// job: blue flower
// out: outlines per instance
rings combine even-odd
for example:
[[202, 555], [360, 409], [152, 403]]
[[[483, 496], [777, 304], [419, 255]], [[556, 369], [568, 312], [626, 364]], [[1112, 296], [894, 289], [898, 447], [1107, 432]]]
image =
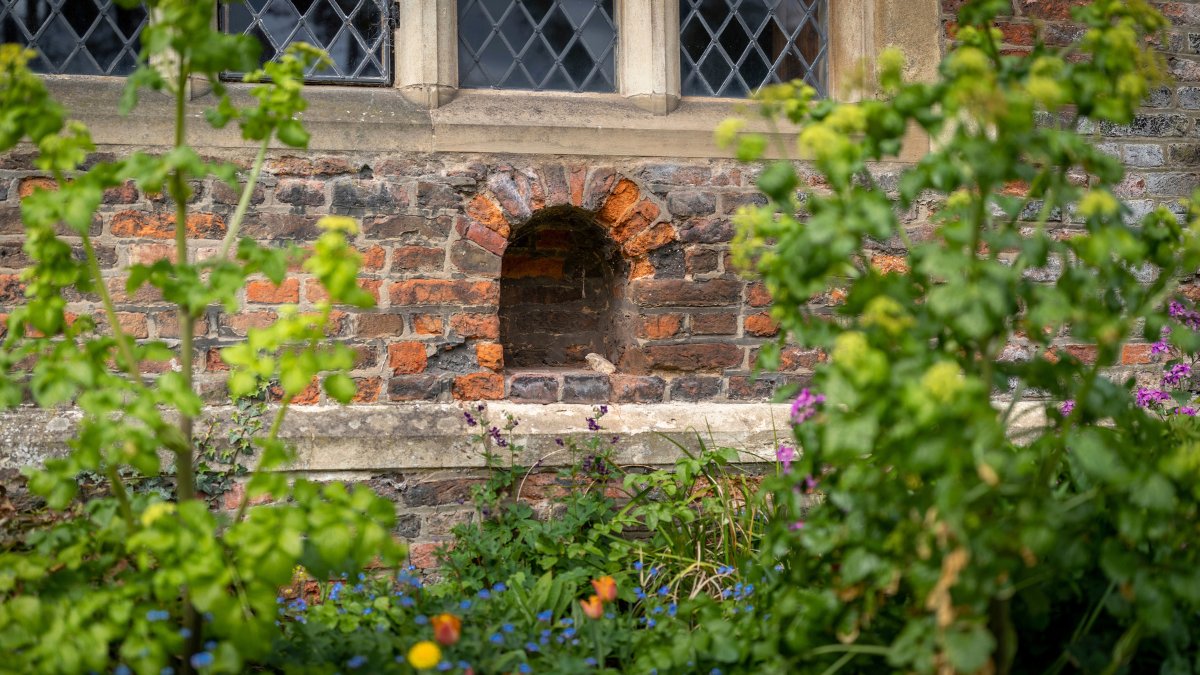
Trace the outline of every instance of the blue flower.
[[477, 592], [478, 597], [485, 600], [490, 598], [490, 593], [488, 589], [483, 589]]
[[547, 622], [552, 620], [553, 616], [553, 610], [546, 610], [539, 613], [536, 618], [539, 621]]
[[503, 592], [507, 590], [507, 586], [502, 582], [498, 582], [493, 586], [492, 590], [495, 592]]
[[469, 609], [471, 606], [471, 601], [464, 599], [459, 603], [460, 609], [465, 610]]
[[211, 651], [215, 649], [218, 642], [210, 640], [205, 643], [204, 646], [205, 650]]
[[489, 640], [494, 644], [503, 644], [503, 636], [497, 633], [490, 636]]
[[722, 671], [718, 668], [714, 668], [710, 670], [710, 675], [722, 675]]
[[192, 667], [198, 669], [205, 668], [212, 665], [214, 661], [213, 655], [209, 652], [205, 651], [193, 655], [190, 660]]
[[635, 590], [635, 597], [639, 599], [644, 599], [647, 597], [645, 592], [642, 587], [636, 587]]
[[414, 622], [419, 625], [423, 625], [427, 624], [429, 620], [427, 616], [423, 615], [419, 615], [415, 617]]
[[597, 660], [593, 657], [588, 657], [585, 661], [586, 665], [591, 666], [593, 667], [597, 665]]
[[397, 664], [403, 664], [405, 661], [405, 657], [403, 654], [399, 654], [394, 657], [394, 659]]
[[174, 675], [175, 672], [173, 667], [169, 666], [164, 666], [160, 671], [160, 675]]
[[347, 668], [353, 669], [357, 669], [361, 667], [367, 663], [368, 659], [365, 657], [360, 655], [356, 655], [349, 659], [346, 664]]
[[563, 631], [563, 636], [567, 638], [571, 638], [576, 634], [576, 630], [573, 628], [568, 628]]
[[668, 615], [672, 617], [676, 616], [677, 610], [677, 603], [671, 603], [668, 607]]
[[146, 614], [146, 619], [151, 622], [165, 621], [170, 618], [169, 612], [165, 610], [149, 610]]
[[660, 605], [656, 605], [652, 610], [652, 614], [657, 614], [662, 613], [663, 609], [664, 608]]
[[178, 632], [181, 638], [185, 639], [185, 640], [191, 637], [191, 629], [184, 627], [179, 630]]
[[572, 618], [564, 618], [560, 621], [561, 625], [568, 626], [572, 626], [574, 622]]
[[132, 672], [130, 668], [124, 664], [119, 664], [114, 670], [114, 675], [132, 675]]
[[525, 650], [528, 652], [539, 652], [539, 647], [536, 643], [532, 642], [527, 642], [525, 645]]
[[665, 586], [660, 588], [657, 592], [659, 596], [667, 596], [669, 592], [669, 589]]
[[512, 633], [515, 629], [512, 623], [506, 623], [502, 625], [502, 631], [506, 633]]
[[532, 673], [532, 668], [527, 663], [523, 663], [518, 666], [518, 671], [523, 674], [527, 674]]
[[453, 668], [453, 664], [448, 661], [442, 661], [437, 664], [437, 670], [442, 671], [447, 671]]
[[641, 571], [644, 566], [641, 560], [635, 562], [633, 566], [633, 570]]
[[403, 596], [400, 601], [400, 605], [407, 608], [412, 606], [416, 603], [413, 598], [408, 596]]
[[364, 616], [367, 615], [371, 614], [373, 612], [373, 608], [371, 607], [367, 607], [363, 609], [362, 613]]

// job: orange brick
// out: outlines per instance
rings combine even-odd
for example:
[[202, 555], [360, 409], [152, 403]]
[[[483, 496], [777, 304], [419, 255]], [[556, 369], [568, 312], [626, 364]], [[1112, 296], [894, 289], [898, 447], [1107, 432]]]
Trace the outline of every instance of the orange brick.
[[412, 319], [413, 330], [418, 334], [425, 335], [442, 335], [444, 323], [443, 318], [439, 315], [414, 315]]
[[[309, 279], [305, 285], [305, 298], [310, 302], [321, 302], [326, 301], [330, 298], [322, 285], [315, 279]], [[382, 285], [382, 281], [377, 279], [365, 279], [359, 278], [357, 282], [360, 288], [370, 293], [377, 304], [380, 299], [380, 290]]]
[[450, 326], [453, 331], [463, 338], [497, 339], [499, 335], [499, 316], [494, 314], [456, 314], [450, 318]]
[[511, 229], [498, 203], [488, 195], [478, 194], [468, 204], [466, 208], [466, 214], [477, 222], [496, 233], [505, 238], [509, 236]]
[[1143, 343], [1125, 344], [1122, 348], [1122, 364], [1127, 365], [1133, 365], [1148, 364], [1153, 361], [1153, 356], [1151, 352], [1152, 345]]
[[395, 374], [415, 374], [424, 371], [427, 363], [426, 346], [419, 342], [401, 342], [388, 345], [389, 365]]
[[18, 189], [18, 194], [21, 200], [31, 195], [35, 190], [40, 189], [48, 191], [57, 191], [58, 185], [53, 179], [45, 177], [26, 177], [21, 180]]
[[145, 339], [149, 336], [147, 316], [141, 313], [117, 312], [117, 321], [122, 331], [127, 335], [136, 339]]
[[291, 278], [285, 280], [278, 286], [267, 280], [259, 280], [248, 282], [246, 289], [246, 301], [254, 303], [270, 303], [274, 304], [285, 303], [299, 303], [299, 279]]
[[504, 397], [504, 377], [495, 373], [474, 373], [456, 377], [453, 383], [452, 390], [454, 398], [460, 400], [498, 400]]
[[382, 389], [382, 379], [377, 377], [370, 378], [358, 378], [355, 380], [357, 388], [354, 396], [352, 400], [353, 403], [373, 403], [378, 401], [380, 393]]
[[676, 236], [675, 229], [668, 223], [661, 223], [634, 236], [624, 245], [623, 250], [626, 255], [632, 257], [640, 256], [657, 249], [675, 240]]
[[909, 272], [909, 267], [905, 258], [901, 256], [887, 255], [875, 255], [871, 260], [871, 264], [883, 274], [896, 273], [905, 274]]
[[754, 283], [747, 286], [747, 301], [750, 306], [755, 307], [763, 307], [771, 304], [772, 299], [764, 284], [760, 283]]
[[650, 339], [660, 339], [669, 338], [677, 334], [682, 324], [682, 316], [678, 314], [662, 314], [642, 317], [642, 321], [638, 336]]
[[477, 360], [480, 366], [494, 371], [498, 371], [502, 369], [504, 364], [503, 349], [501, 344], [490, 342], [476, 344]]
[[771, 337], [777, 335], [779, 331], [779, 324], [771, 318], [768, 313], [763, 312], [745, 317], [744, 324], [744, 330], [747, 335], [759, 337]]
[[558, 257], [541, 257], [515, 256], [505, 257], [503, 266], [502, 277], [506, 279], [534, 278], [538, 277], [554, 279], [563, 279], [565, 259]]
[[386, 251], [382, 246], [375, 245], [360, 252], [362, 259], [362, 268], [370, 270], [382, 270], [384, 266]]
[[619, 221], [624, 215], [640, 198], [640, 192], [635, 184], [627, 179], [622, 179], [617, 184], [596, 214], [596, 220], [605, 225], [610, 225]]
[[176, 253], [176, 249], [173, 245], [153, 243], [151, 244], [134, 244], [129, 246], [129, 256], [131, 264], [135, 264], [152, 265], [159, 260], [164, 259], [172, 263], [176, 262], [177, 258]]

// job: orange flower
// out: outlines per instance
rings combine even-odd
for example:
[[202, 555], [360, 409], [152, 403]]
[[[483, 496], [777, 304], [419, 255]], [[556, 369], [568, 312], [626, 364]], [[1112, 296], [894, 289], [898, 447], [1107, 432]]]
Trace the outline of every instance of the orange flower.
[[616, 600], [617, 596], [617, 588], [614, 579], [610, 576], [605, 576], [591, 581], [597, 595], [604, 602], [612, 602]]
[[430, 622], [433, 628], [435, 640], [443, 646], [450, 646], [459, 641], [461, 634], [461, 620], [456, 616], [451, 614], [443, 613], [432, 618]]
[[596, 595], [592, 595], [586, 600], [580, 600], [585, 615], [594, 620], [599, 619], [603, 616], [603, 603], [600, 597]]

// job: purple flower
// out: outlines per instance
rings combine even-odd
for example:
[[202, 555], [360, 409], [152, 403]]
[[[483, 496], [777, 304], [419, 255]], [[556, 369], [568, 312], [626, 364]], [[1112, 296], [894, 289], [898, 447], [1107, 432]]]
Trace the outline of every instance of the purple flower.
[[794, 401], [792, 405], [790, 415], [793, 424], [800, 424], [815, 415], [817, 406], [825, 401], [825, 395], [813, 395], [808, 388], [804, 388]]
[[807, 488], [810, 492], [816, 489], [818, 482], [810, 473], [809, 475], [805, 477], [804, 481]]
[[798, 520], [789, 525], [789, 531], [797, 531], [802, 530], [805, 526], [805, 521], [801, 520]]
[[1162, 378], [1162, 382], [1164, 386], [1177, 385], [1184, 379], [1191, 375], [1191, 365], [1187, 363], [1179, 363], [1172, 366]]
[[1145, 408], [1158, 403], [1164, 403], [1171, 400], [1169, 393], [1162, 390], [1141, 388], [1139, 387], [1135, 396], [1135, 402], [1138, 407]]
[[599, 424], [597, 423], [595, 418], [591, 418], [587, 418], [588, 428], [589, 431], [599, 431], [601, 428]]
[[1076, 404], [1074, 399], [1068, 399], [1062, 403], [1059, 410], [1061, 415], [1064, 417], [1066, 417], [1070, 415], [1074, 409]]
[[1177, 301], [1173, 301], [1169, 304], [1168, 311], [1169, 315], [1193, 330], [1200, 329], [1200, 312], [1187, 308], [1181, 303]]
[[561, 447], [565, 445], [562, 438], [556, 438], [555, 441], [557, 445]]
[[1152, 343], [1151, 348], [1151, 355], [1157, 355], [1169, 352], [1170, 346], [1168, 341], [1168, 337], [1171, 331], [1170, 327], [1164, 326], [1161, 331], [1159, 341]]
[[473, 427], [477, 425], [477, 421], [471, 414], [468, 410], [463, 412], [466, 422], [469, 426]]
[[1197, 408], [1190, 406], [1181, 406], [1176, 409], [1176, 414], [1188, 416], [1196, 416], [1198, 412]]
[[608, 406], [606, 405], [600, 405], [599, 408], [599, 414], [602, 416], [607, 414], [608, 412]]
[[795, 449], [785, 444], [783, 444], [778, 447], [776, 454], [777, 460], [782, 464], [784, 474], [790, 473], [792, 469], [792, 464], [795, 460], [797, 456]]

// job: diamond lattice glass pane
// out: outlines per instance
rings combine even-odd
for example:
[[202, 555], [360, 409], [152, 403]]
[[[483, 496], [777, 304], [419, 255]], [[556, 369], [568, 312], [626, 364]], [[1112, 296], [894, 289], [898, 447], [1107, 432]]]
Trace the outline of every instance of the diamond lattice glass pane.
[[[277, 58], [294, 42], [307, 42], [327, 51], [333, 64], [319, 68], [313, 67], [306, 75], [307, 81], [374, 84], [388, 84], [391, 80], [391, 49], [389, 23], [389, 0], [246, 0], [242, 2], [222, 2], [220, 15], [222, 30], [232, 33], [242, 33], [254, 37], [262, 46], [261, 63]], [[240, 79], [241, 73], [225, 73], [229, 79]]]
[[127, 75], [135, 69], [141, 29], [146, 23], [147, 13], [144, 7], [125, 9], [116, 6], [112, 0], [0, 0], [0, 42], [21, 44], [38, 51], [38, 57], [29, 62], [31, 69], [41, 73], [104, 75]]
[[613, 0], [458, 0], [459, 44], [459, 80], [464, 88], [485, 88], [604, 92], [615, 91], [615, 34]]
[[697, 96], [744, 97], [764, 85], [800, 79], [815, 87], [822, 96], [826, 93], [826, 7], [829, 0], [680, 0], [682, 94]]

